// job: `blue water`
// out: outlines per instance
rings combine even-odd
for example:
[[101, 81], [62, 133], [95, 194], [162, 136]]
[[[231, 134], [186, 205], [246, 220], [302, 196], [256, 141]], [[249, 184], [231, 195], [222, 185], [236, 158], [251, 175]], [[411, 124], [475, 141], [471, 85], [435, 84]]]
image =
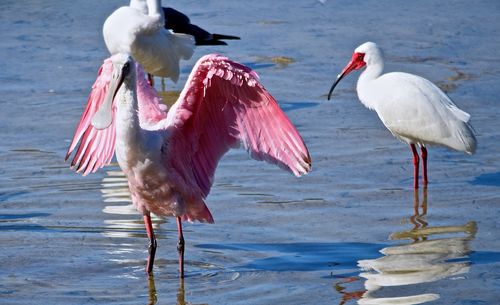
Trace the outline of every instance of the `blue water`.
[[[250, 2], [246, 1], [163, 1], [190, 15], [192, 21], [212, 31], [237, 35], [243, 38], [223, 47], [199, 47], [191, 60], [183, 62], [181, 78], [177, 84], [167, 82], [168, 90], [180, 90], [197, 58], [209, 52], [220, 52], [257, 70], [265, 87], [276, 97], [307, 143], [313, 160], [313, 172], [300, 180], [269, 165], [250, 160], [244, 151], [231, 151], [220, 163], [208, 202], [216, 224], [186, 224], [186, 279], [178, 280], [175, 221], [155, 219], [159, 248], [153, 277], [146, 277], [147, 238], [140, 215], [136, 214], [121, 191], [122, 185], [107, 185], [103, 178], [113, 177], [114, 166], [84, 178], [71, 171], [63, 158], [101, 61], [108, 56], [101, 35], [102, 22], [113, 10], [127, 1], [5, 1], [0, 2], [1, 58], [0, 71], [0, 304], [383, 304], [391, 301], [400, 304], [494, 304], [498, 302], [500, 243], [498, 237], [500, 190], [498, 181], [500, 138], [498, 95], [500, 35], [500, 2], [492, 1], [354, 1], [347, 0]], [[410, 150], [392, 137], [375, 115], [360, 104], [355, 93], [355, 72], [341, 83], [332, 102], [325, 101], [331, 83], [350, 58], [353, 48], [369, 39], [376, 42], [385, 50], [387, 71], [404, 71], [419, 74], [440, 85], [460, 107], [470, 113], [479, 143], [477, 154], [469, 156], [435, 147], [429, 148], [429, 190], [416, 198], [411, 186], [412, 167]], [[293, 59], [287, 66], [274, 63], [275, 56]], [[473, 223], [478, 232], [469, 230]]]

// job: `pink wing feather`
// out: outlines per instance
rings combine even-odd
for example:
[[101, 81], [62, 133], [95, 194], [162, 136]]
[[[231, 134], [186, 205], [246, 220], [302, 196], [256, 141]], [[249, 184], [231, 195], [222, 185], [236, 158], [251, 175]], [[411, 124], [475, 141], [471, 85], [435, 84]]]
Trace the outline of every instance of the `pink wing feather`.
[[154, 125], [167, 117], [167, 107], [162, 101], [158, 93], [148, 82], [145, 77], [145, 73], [141, 65], [136, 62], [136, 75], [137, 79], [136, 84], [137, 94], [139, 110], [139, 120], [142, 127], [147, 129], [147, 125]]
[[[99, 168], [110, 163], [114, 154], [115, 140], [115, 125], [114, 118], [112, 123], [108, 128], [101, 130], [94, 128], [91, 124], [92, 118], [103, 102], [108, 89], [112, 70], [112, 63], [110, 59], [106, 59], [100, 68], [98, 72], [97, 78], [92, 87], [92, 90], [89, 96], [86, 107], [78, 124], [73, 138], [66, 155], [65, 160], [67, 160], [80, 141], [80, 144], [70, 165], [78, 172], [83, 172], [84, 176], [91, 172], [95, 172]], [[113, 106], [113, 118], [116, 109]]]
[[[165, 147], [165, 166], [176, 174], [172, 176], [183, 182], [176, 185], [185, 187], [184, 191], [204, 198], [208, 195], [218, 161], [229, 149], [242, 143], [252, 158], [276, 164], [298, 176], [309, 172], [311, 168], [311, 160], [307, 149], [299, 133], [281, 109], [276, 101], [259, 82], [257, 74], [249, 68], [219, 55], [208, 55], [201, 58], [193, 69], [185, 87], [176, 103], [169, 112], [167, 117], [168, 127], [171, 131], [171, 136]], [[183, 165], [192, 163], [192, 167]]]
[[[93, 85], [86, 107], [78, 124], [65, 158], [67, 160], [76, 147], [78, 143], [80, 143], [71, 163], [72, 168], [86, 175], [97, 170], [110, 163], [114, 155], [116, 136], [115, 122], [114, 117], [117, 108], [113, 105], [113, 119], [111, 124], [108, 128], [101, 130], [94, 128], [91, 123], [92, 118], [103, 102], [107, 92], [113, 68], [111, 59], [107, 58], [103, 63], [98, 72], [97, 78]], [[145, 79], [144, 72], [141, 67], [137, 64], [137, 93], [140, 112], [139, 110], [140, 121], [146, 125], [152, 125], [161, 120], [166, 118], [166, 106], [160, 103], [161, 101], [155, 89], [150, 86]]]

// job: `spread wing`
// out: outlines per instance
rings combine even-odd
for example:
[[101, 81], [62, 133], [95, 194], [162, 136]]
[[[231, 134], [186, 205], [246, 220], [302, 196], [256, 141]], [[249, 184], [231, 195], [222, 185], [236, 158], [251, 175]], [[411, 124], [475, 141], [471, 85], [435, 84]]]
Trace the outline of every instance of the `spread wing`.
[[199, 60], [193, 70], [181, 95], [168, 114], [166, 123], [169, 136], [163, 148], [165, 164], [170, 173], [183, 182], [176, 185], [184, 185], [203, 197], [208, 195], [218, 161], [229, 149], [243, 144], [253, 159], [270, 162], [299, 176], [311, 170], [311, 160], [307, 149], [299, 133], [281, 109], [276, 101], [260, 83], [257, 74], [247, 67], [219, 55], [206, 55]]
[[[116, 137], [115, 121], [116, 107], [113, 107], [113, 119], [111, 124], [108, 128], [101, 130], [94, 128], [91, 123], [92, 118], [103, 102], [108, 89], [112, 71], [112, 62], [108, 57], [100, 68], [95, 82], [90, 93], [86, 107], [78, 124], [65, 158], [66, 161], [78, 145], [78, 147], [71, 163], [71, 167], [84, 175], [94, 172], [106, 165], [110, 164], [114, 154]], [[139, 107], [139, 117], [141, 125], [144, 129], [149, 129], [158, 122], [166, 118], [166, 106], [162, 104], [155, 89], [148, 84], [144, 76], [144, 72], [138, 64], [136, 67], [137, 75], [137, 95]]]
[[77, 126], [76, 130], [64, 160], [68, 159], [79, 143], [80, 143], [71, 162], [71, 167], [77, 171], [86, 175], [110, 163], [114, 153], [116, 136], [114, 116], [117, 108], [113, 107], [113, 119], [112, 123], [108, 128], [101, 130], [94, 128], [91, 123], [92, 118], [103, 102], [106, 95], [111, 77], [112, 67], [112, 63], [110, 59], [106, 59], [98, 72], [97, 78], [92, 87], [87, 103], [86, 107]]

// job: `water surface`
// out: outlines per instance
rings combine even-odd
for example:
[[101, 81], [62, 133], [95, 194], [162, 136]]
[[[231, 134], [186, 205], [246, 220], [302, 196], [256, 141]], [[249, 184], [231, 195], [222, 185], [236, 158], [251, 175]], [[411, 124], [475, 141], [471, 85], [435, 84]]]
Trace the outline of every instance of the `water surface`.
[[[0, 263], [0, 298], [3, 304], [419, 304], [493, 304], [498, 301], [499, 270], [498, 211], [500, 200], [498, 107], [500, 7], [498, 1], [450, 1], [441, 3], [431, 2], [326, 0], [324, 5], [314, 0], [261, 2], [235, 1], [168, 1], [174, 7], [189, 14], [193, 22], [217, 32], [239, 35], [243, 38], [225, 47], [198, 48], [191, 61], [182, 62], [182, 77], [177, 84], [166, 82], [167, 90], [180, 90], [196, 59], [209, 52], [222, 53], [255, 69], [268, 90], [275, 96], [303, 136], [313, 159], [313, 172], [300, 180], [271, 166], [248, 159], [244, 151], [232, 151], [221, 160], [212, 191], [207, 200], [216, 224], [186, 224], [186, 278], [182, 283], [177, 276], [176, 225], [171, 219], [154, 219], [159, 245], [153, 278], [144, 274], [148, 243], [141, 218], [130, 205], [123, 180], [114, 166], [83, 178], [70, 170], [62, 160], [100, 64], [107, 55], [101, 36], [102, 23], [113, 10], [127, 1], [1, 1], [0, 5], [0, 25], [2, 36], [0, 71]], [[441, 85], [463, 110], [470, 112], [479, 142], [478, 153], [471, 157], [439, 148], [429, 149], [429, 190], [413, 193], [411, 155], [407, 147], [393, 138], [374, 114], [359, 103], [354, 90], [357, 75], [351, 75], [339, 86], [332, 103], [324, 99], [333, 80], [350, 58], [353, 48], [368, 40], [375, 41], [386, 51], [386, 69], [417, 73]]]

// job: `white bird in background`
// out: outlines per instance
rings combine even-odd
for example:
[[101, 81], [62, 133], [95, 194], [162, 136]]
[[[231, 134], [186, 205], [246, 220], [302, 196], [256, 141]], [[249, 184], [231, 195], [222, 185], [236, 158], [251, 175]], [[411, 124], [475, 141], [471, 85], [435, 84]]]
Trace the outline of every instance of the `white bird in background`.
[[[191, 35], [195, 39], [195, 43], [197, 46], [222, 45], [228, 45], [224, 40], [239, 40], [240, 37], [231, 35], [212, 33], [195, 24], [192, 24], [188, 16], [170, 7], [163, 7], [162, 10], [165, 18], [164, 29], [171, 30], [175, 33], [182, 33]], [[146, 15], [149, 13], [147, 0], [130, 0], [130, 7], [134, 8]]]
[[352, 59], [339, 75], [329, 91], [328, 98], [329, 100], [334, 89], [340, 80], [351, 71], [360, 69], [366, 66], [366, 70], [361, 74], [357, 83], [357, 92], [360, 100], [368, 109], [375, 110], [383, 123], [395, 137], [409, 144], [413, 154], [414, 172], [414, 188], [418, 188], [419, 158], [416, 145], [420, 145], [423, 168], [423, 184], [427, 187], [427, 152], [426, 145], [441, 145], [455, 150], [473, 154], [476, 149], [477, 142], [471, 126], [468, 122], [470, 115], [458, 108], [446, 94], [430, 81], [418, 76], [401, 72], [395, 72], [382, 74], [384, 63], [382, 53], [378, 46], [372, 42], [366, 42], [355, 49]]
[[114, 11], [106, 20], [103, 26], [103, 34], [105, 43], [111, 55], [122, 53], [131, 54], [144, 68], [146, 72], [155, 76], [169, 78], [176, 82], [180, 73], [179, 63], [181, 59], [185, 60], [190, 59], [194, 52], [195, 44], [195, 40], [191, 35], [175, 33], [170, 32], [164, 28], [165, 22], [163, 11], [160, 0], [132, 0], [129, 6], [123, 6]]

